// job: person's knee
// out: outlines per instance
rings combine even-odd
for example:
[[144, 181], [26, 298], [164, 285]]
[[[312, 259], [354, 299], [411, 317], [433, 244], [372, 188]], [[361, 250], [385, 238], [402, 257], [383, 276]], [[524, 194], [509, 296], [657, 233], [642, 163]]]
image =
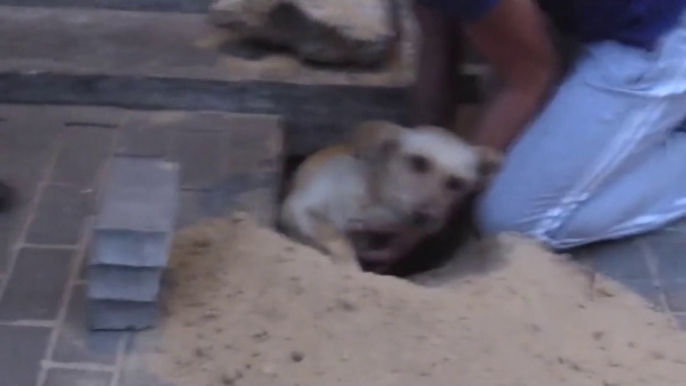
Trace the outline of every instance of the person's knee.
[[534, 229], [534, 223], [531, 216], [531, 211], [527, 210], [527, 205], [515, 199], [504, 188], [487, 190], [475, 203], [475, 223], [480, 232], [486, 235], [494, 235], [502, 233], [516, 233], [531, 234]]
[[603, 216], [600, 211], [594, 215], [585, 210], [573, 214], [562, 219], [555, 216], [556, 209], [552, 207], [537, 206], [528, 201], [514, 198], [517, 197], [506, 189], [500, 188], [488, 191], [477, 201], [475, 209], [475, 221], [479, 231], [485, 235], [492, 236], [504, 233], [514, 233], [535, 239], [552, 250], [562, 251], [592, 242], [607, 234], [614, 222], [611, 215]]

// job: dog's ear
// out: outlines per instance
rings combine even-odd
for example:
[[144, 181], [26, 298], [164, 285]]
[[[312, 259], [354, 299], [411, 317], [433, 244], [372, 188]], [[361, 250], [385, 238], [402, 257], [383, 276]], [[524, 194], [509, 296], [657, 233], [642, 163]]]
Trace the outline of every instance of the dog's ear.
[[490, 148], [484, 147], [477, 147], [475, 148], [478, 159], [478, 165], [477, 169], [479, 184], [481, 187], [486, 186], [498, 172], [503, 161], [503, 157], [501, 153]]
[[358, 159], [369, 162], [375, 162], [384, 159], [399, 148], [400, 138], [404, 129], [400, 126], [391, 122], [381, 121], [368, 121], [360, 124], [353, 130], [352, 143], [354, 154]]

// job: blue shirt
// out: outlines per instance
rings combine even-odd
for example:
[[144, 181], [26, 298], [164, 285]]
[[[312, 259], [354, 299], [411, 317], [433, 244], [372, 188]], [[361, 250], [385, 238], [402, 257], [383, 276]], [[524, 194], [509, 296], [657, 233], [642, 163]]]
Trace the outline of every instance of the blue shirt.
[[[561, 30], [574, 36], [582, 42], [594, 42], [606, 40], [612, 40], [647, 49], [653, 48], [658, 39], [677, 24], [682, 14], [686, 9], [686, 0], [538, 0], [541, 9], [549, 15], [552, 20]], [[466, 23], [476, 22], [487, 15], [490, 10], [497, 5], [500, 0], [418, 0], [428, 5], [439, 8]]]

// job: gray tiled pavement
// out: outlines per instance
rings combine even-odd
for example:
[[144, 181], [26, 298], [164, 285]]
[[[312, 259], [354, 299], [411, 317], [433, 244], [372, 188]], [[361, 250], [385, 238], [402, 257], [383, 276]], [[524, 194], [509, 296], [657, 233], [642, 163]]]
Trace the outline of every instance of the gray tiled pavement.
[[575, 255], [586, 263], [590, 264], [595, 270], [622, 283], [648, 299], [657, 309], [673, 313], [678, 321], [686, 328], [686, 221], [680, 221], [662, 230], [629, 240], [603, 243], [578, 250]]
[[[0, 105], [0, 178], [17, 187], [20, 194], [19, 206], [10, 213], [0, 214], [0, 386], [116, 386], [139, 383], [143, 379], [131, 371], [126, 372], [126, 380], [120, 382], [120, 371], [129, 352], [137, 346], [129, 343], [130, 334], [119, 332], [89, 332], [86, 323], [86, 299], [83, 266], [103, 175], [111, 155], [154, 156], [181, 163], [183, 189], [178, 223], [182, 226], [204, 217], [223, 214], [238, 207], [268, 209], [259, 211], [262, 221], [270, 222], [276, 200], [279, 178], [282, 136], [276, 118], [263, 116], [178, 111], [146, 112], [104, 108]], [[237, 189], [232, 185], [243, 182], [242, 189]], [[228, 152], [238, 146], [242, 150]]]

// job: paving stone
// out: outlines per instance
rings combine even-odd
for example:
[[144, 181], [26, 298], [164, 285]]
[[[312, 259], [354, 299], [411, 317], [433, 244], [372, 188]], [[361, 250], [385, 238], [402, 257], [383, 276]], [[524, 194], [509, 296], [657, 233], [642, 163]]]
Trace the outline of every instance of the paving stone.
[[262, 225], [272, 226], [276, 217], [280, 173], [273, 172], [260, 173], [254, 172], [252, 173], [237, 173], [229, 175], [224, 181], [205, 195], [204, 210], [212, 216], [224, 216], [238, 210], [251, 212]]
[[651, 253], [657, 262], [657, 268], [658, 278], [665, 284], [686, 282], [686, 234], [679, 230], [671, 229], [664, 229], [664, 230], [648, 235], [645, 239]]
[[248, 174], [274, 172], [274, 186], [279, 184], [278, 171], [280, 173], [283, 138], [280, 118], [273, 116], [249, 114], [195, 114], [185, 119], [175, 140], [172, 159], [181, 163], [182, 188], [192, 190], [210, 190], [226, 186], [229, 180], [242, 178], [233, 174]]
[[104, 265], [88, 267], [88, 299], [133, 301], [146, 302], [151, 302], [156, 301], [160, 290], [160, 285], [163, 273], [163, 269]]
[[652, 306], [657, 310], [662, 311], [666, 311], [664, 303], [662, 299], [663, 289], [652, 281], [642, 280], [620, 280], [621, 283], [631, 290], [640, 295], [645, 299], [649, 301]]
[[0, 149], [7, 152], [13, 148], [26, 152], [44, 151], [53, 145], [63, 129], [63, 126], [57, 109], [47, 107], [43, 107], [10, 105], [1, 105], [0, 110], [5, 118], [0, 127]]
[[165, 267], [167, 259], [178, 208], [179, 182], [178, 168], [176, 164], [152, 159], [117, 157], [112, 160], [110, 171], [103, 198], [103, 204], [101, 212], [97, 219], [93, 244], [92, 264], [104, 264], [151, 267]]
[[117, 155], [149, 157], [166, 157], [170, 151], [171, 141], [176, 128], [169, 126], [169, 121], [165, 119], [154, 119], [151, 117], [160, 116], [165, 117], [164, 113], [152, 114], [145, 114], [132, 116], [124, 123], [119, 137], [115, 151]]
[[111, 150], [115, 131], [109, 128], [81, 126], [84, 122], [66, 129], [61, 150], [56, 162], [52, 177], [52, 182], [66, 184], [72, 184], [84, 188], [93, 187], [104, 162]]
[[675, 282], [673, 283], [665, 284], [665, 292], [667, 305], [672, 312], [677, 312], [686, 313], [686, 282]]
[[45, 386], [109, 386], [111, 381], [112, 375], [111, 373], [103, 371], [91, 371], [67, 369], [53, 368], [48, 370]]
[[27, 237], [26, 242], [33, 244], [66, 245], [77, 245], [80, 239], [86, 217], [88, 213], [88, 196], [78, 188], [73, 186], [49, 185], [44, 192], [41, 200], [38, 205], [37, 212], [30, 226]]
[[112, 365], [116, 363], [116, 356], [120, 341], [125, 338], [124, 333], [111, 331], [89, 331], [86, 290], [85, 285], [78, 285], [73, 287], [73, 291], [68, 308], [66, 317], [57, 339], [51, 360], [62, 363], [94, 363], [106, 365]]
[[207, 217], [212, 216], [208, 211], [203, 203], [207, 202], [207, 193], [200, 191], [182, 191], [180, 197], [180, 205], [176, 223], [176, 228], [179, 229], [187, 227]]
[[233, 151], [228, 146], [228, 134], [223, 132], [209, 131], [183, 131], [178, 134], [174, 143], [173, 160], [179, 162], [181, 173], [181, 185], [183, 189], [192, 189], [199, 190], [208, 189], [219, 183], [228, 172], [230, 151]]
[[46, 146], [45, 148], [27, 148], [13, 145], [11, 141], [5, 142], [0, 137], [0, 178], [16, 190], [19, 195], [19, 200], [18, 204], [22, 205], [28, 203], [32, 197], [41, 178], [45, 175], [48, 165], [49, 152], [50, 148]]
[[6, 271], [9, 261], [11, 249], [18, 239], [19, 232], [24, 223], [28, 212], [28, 208], [33, 198], [39, 182], [47, 172], [48, 162], [51, 148], [56, 142], [60, 127], [49, 120], [52, 114], [46, 114], [46, 117], [36, 118], [36, 107], [31, 110], [35, 114], [27, 114], [24, 108], [19, 107], [8, 109], [6, 105], [0, 105], [0, 110], [5, 118], [0, 124], [0, 180], [9, 184], [15, 191], [15, 201], [11, 210], [0, 214], [0, 274]]
[[89, 300], [89, 311], [90, 327], [94, 330], [142, 330], [152, 327], [157, 323], [159, 316], [158, 304], [155, 302], [145, 302], [102, 300]]
[[[665, 228], [665, 230], [681, 233], [682, 234], [686, 234], [686, 219], [680, 219], [668, 224]], [[685, 128], [686, 130], [686, 126], [682, 126]]]
[[10, 321], [23, 320], [52, 320], [56, 318], [67, 283], [71, 268], [73, 251], [69, 250], [33, 248], [23, 248], [19, 254], [12, 275], [9, 280], [5, 293], [0, 302], [0, 320]]
[[7, 105], [0, 105], [0, 110], [8, 109], [8, 118], [0, 124], [0, 178], [14, 188], [18, 195], [15, 210], [23, 211], [33, 197], [39, 181], [43, 178], [47, 171], [49, 160], [62, 128], [58, 120], [50, 120], [54, 114], [49, 113], [42, 115], [44, 111], [34, 108], [30, 110], [15, 106], [9, 109]]
[[30, 386], [35, 385], [40, 369], [40, 362], [43, 358], [50, 338], [51, 330], [47, 328], [0, 325], [0, 379], [3, 386]]
[[13, 216], [7, 213], [0, 214], [0, 275], [6, 274], [11, 254], [15, 239], [17, 223], [13, 220]]
[[626, 240], [615, 242], [603, 243], [586, 248], [584, 252], [593, 262], [593, 267], [599, 272], [613, 279], [634, 280], [642, 280], [649, 281], [652, 279], [645, 254], [640, 245], [636, 242], [632, 240]]
[[230, 159], [230, 170], [236, 172], [263, 172], [281, 170], [284, 136], [283, 137], [282, 119], [276, 115], [242, 114], [225, 115], [225, 126], [228, 130], [229, 135]]
[[87, 273], [88, 259], [83, 259], [80, 263], [80, 265], [77, 280], [82, 281], [87, 281]]

